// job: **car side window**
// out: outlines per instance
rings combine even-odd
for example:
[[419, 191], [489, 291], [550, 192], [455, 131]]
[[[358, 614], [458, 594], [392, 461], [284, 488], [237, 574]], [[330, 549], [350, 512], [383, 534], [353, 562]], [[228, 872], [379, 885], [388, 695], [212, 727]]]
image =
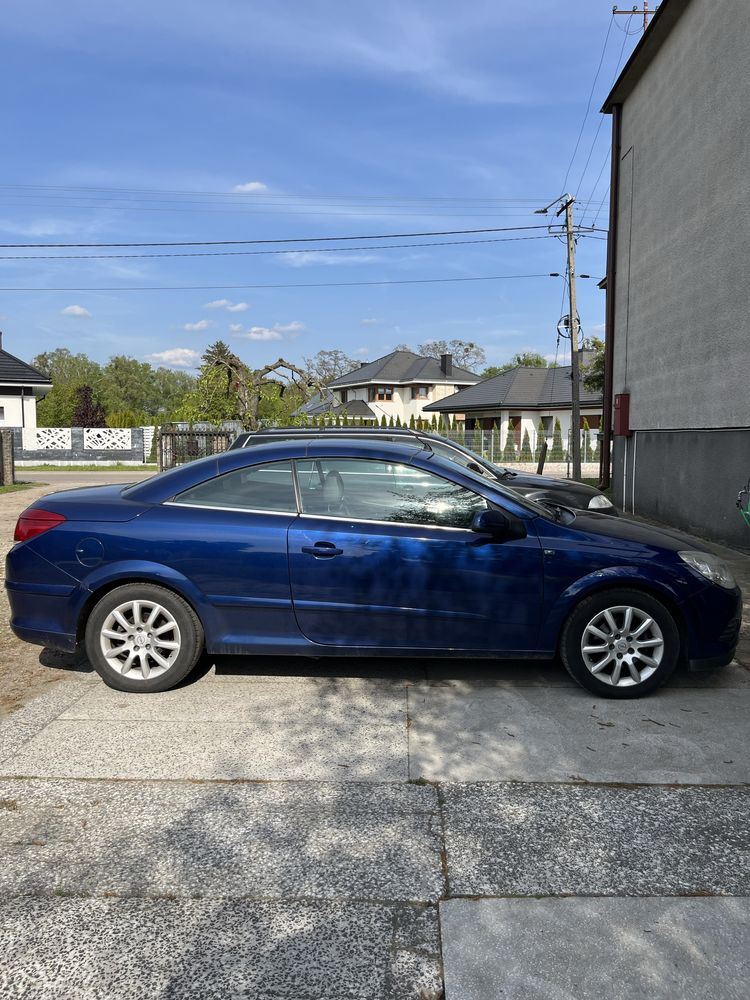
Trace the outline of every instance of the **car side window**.
[[296, 513], [297, 508], [291, 462], [283, 461], [246, 467], [229, 472], [192, 487], [174, 498], [173, 503], [195, 506], [241, 509], [261, 511]]
[[475, 514], [489, 505], [485, 499], [472, 491], [441, 477], [414, 467], [382, 460], [335, 458], [305, 460], [296, 462], [303, 513], [334, 516], [364, 520], [422, 524], [444, 527], [469, 528]]

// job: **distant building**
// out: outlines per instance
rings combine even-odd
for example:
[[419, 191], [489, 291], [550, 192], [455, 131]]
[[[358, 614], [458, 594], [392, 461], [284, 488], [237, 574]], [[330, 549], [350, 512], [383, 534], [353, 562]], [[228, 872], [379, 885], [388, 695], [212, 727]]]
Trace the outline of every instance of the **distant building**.
[[412, 415], [415, 419], [422, 416], [429, 405], [479, 381], [479, 376], [454, 364], [451, 354], [443, 355], [440, 360], [418, 355], [410, 351], [398, 350], [369, 363], [362, 363], [360, 367], [334, 380], [328, 387], [333, 396], [334, 412], [380, 421], [384, 415], [387, 420], [399, 418], [402, 424], [408, 424]]
[[[451, 396], [427, 406], [425, 415], [435, 412], [445, 417], [464, 422], [466, 429], [499, 429], [503, 445], [511, 429], [517, 448], [522, 444], [524, 433], [528, 431], [530, 442], [534, 445], [541, 422], [545, 437], [551, 445], [556, 420], [560, 421], [563, 442], [566, 448], [571, 424], [572, 393], [571, 366], [554, 368], [518, 367], [484, 380]], [[591, 431], [598, 431], [601, 422], [602, 406], [602, 393], [588, 391], [581, 386], [581, 428], [585, 419]], [[586, 364], [590, 356], [581, 351], [581, 363]]]
[[750, 313], [748, 227], [750, 196], [750, 1], [740, 0], [664, 0], [604, 103], [603, 111], [613, 116], [613, 159], [607, 277], [607, 378], [605, 412], [608, 423], [619, 395], [612, 462], [613, 500], [627, 511], [649, 516], [719, 540], [750, 547], [750, 534], [733, 507], [736, 493], [750, 475]]
[[37, 400], [43, 398], [53, 387], [47, 376], [2, 348], [2, 333], [0, 333], [0, 427], [21, 427], [32, 428], [36, 427], [36, 408]]

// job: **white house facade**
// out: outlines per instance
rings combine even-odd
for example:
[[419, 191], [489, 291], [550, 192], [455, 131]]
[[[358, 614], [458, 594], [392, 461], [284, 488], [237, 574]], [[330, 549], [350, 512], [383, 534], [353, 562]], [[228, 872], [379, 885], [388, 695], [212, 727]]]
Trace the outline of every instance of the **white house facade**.
[[384, 416], [387, 422], [399, 420], [403, 424], [408, 424], [411, 418], [432, 417], [425, 411], [429, 404], [441, 401], [461, 390], [479, 382], [479, 376], [454, 364], [451, 354], [444, 355], [439, 359], [421, 356], [409, 351], [395, 351], [370, 363], [364, 363], [358, 368], [334, 380], [329, 387], [329, 408], [338, 414], [346, 412], [348, 416], [380, 421]]
[[12, 355], [2, 348], [2, 335], [0, 332], [0, 427], [36, 428], [36, 402], [52, 389], [52, 385], [46, 375], [25, 362]]

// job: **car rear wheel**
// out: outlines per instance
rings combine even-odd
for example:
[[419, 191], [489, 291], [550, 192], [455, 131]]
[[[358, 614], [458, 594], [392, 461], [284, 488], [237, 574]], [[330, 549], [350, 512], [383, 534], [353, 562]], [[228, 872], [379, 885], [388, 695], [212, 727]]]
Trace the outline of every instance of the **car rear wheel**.
[[194, 667], [202, 650], [203, 634], [199, 620], [192, 609], [181, 597], [158, 585], [134, 583], [118, 587], [106, 594], [95, 606], [86, 624], [85, 643], [88, 658], [107, 685], [118, 690], [143, 693], [165, 691], [180, 682]]
[[572, 613], [564, 627], [559, 648], [566, 669], [579, 684], [598, 695], [610, 698], [635, 698], [654, 690], [665, 682], [675, 669], [680, 653], [680, 635], [672, 614], [659, 600], [643, 592], [624, 588], [605, 591], [585, 599]]

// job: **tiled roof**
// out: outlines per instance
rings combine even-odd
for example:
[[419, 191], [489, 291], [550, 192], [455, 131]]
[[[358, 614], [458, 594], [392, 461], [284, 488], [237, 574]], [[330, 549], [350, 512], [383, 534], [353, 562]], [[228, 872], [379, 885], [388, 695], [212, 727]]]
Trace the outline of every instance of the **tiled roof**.
[[[442, 412], [462, 412], [479, 409], [540, 409], [571, 406], [571, 366], [555, 368], [536, 368], [518, 367], [486, 380], [424, 407], [425, 411]], [[589, 391], [581, 384], [580, 401], [583, 406], [598, 406], [602, 404], [602, 393]]]
[[46, 385], [51, 385], [49, 377], [25, 362], [8, 353], [7, 351], [0, 349], [0, 383], [26, 386], [39, 384]]
[[395, 351], [390, 354], [362, 366], [338, 378], [329, 384], [333, 388], [338, 388], [376, 382], [391, 384], [420, 382], [427, 383], [441, 382], [474, 384], [479, 381], [479, 376], [454, 364], [450, 375], [444, 374], [439, 360], [418, 355], [410, 351]]

